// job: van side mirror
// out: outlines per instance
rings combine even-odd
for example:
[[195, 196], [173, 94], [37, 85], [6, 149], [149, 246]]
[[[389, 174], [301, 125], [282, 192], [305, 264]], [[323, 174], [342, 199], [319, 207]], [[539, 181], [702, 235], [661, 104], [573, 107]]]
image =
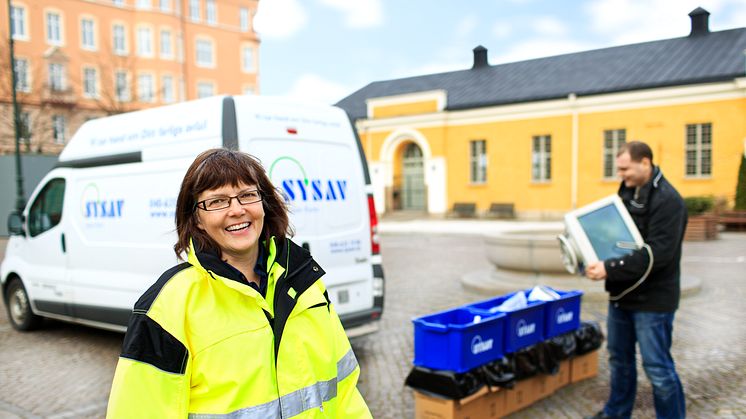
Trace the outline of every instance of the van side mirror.
[[8, 217], [7, 224], [8, 232], [12, 235], [25, 235], [24, 226], [24, 218], [22, 214], [16, 211], [10, 213]]

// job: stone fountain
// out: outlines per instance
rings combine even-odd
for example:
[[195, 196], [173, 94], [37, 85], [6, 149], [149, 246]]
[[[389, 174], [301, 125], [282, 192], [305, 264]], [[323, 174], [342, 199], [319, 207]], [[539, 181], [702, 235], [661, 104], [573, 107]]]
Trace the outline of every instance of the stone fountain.
[[[568, 274], [563, 264], [559, 243], [556, 236], [564, 231], [560, 228], [538, 227], [529, 229], [524, 228], [484, 234], [484, 238], [487, 258], [494, 266], [490, 269], [469, 273], [462, 277], [462, 282], [465, 288], [485, 294], [496, 295], [540, 285], [544, 285], [563, 290], [580, 290], [584, 292], [584, 298], [594, 300], [607, 300], [603, 281], [592, 281], [584, 277]], [[682, 280], [682, 296], [690, 295], [699, 291], [702, 281], [683, 275]]]

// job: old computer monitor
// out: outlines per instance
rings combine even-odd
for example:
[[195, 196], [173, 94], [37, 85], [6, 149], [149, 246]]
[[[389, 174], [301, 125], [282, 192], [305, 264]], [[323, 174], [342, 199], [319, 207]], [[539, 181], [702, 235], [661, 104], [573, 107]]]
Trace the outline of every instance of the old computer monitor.
[[612, 195], [565, 214], [565, 223], [568, 236], [572, 239], [579, 261], [586, 265], [601, 260], [605, 260], [624, 256], [643, 246], [643, 240], [629, 213], [620, 198], [616, 195]]

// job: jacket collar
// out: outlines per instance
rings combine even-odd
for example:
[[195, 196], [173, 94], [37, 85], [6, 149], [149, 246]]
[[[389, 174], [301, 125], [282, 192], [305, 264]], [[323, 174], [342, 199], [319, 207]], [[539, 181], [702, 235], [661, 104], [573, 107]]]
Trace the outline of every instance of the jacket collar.
[[653, 190], [658, 189], [663, 178], [663, 174], [658, 166], [653, 166], [653, 172], [650, 180], [639, 188], [627, 188], [622, 180], [619, 191], [619, 195], [623, 198], [624, 201], [628, 201], [632, 208], [643, 210], [647, 207], [650, 196]]
[[[217, 275], [224, 278], [247, 285], [247, 278], [237, 269], [212, 252], [195, 248], [194, 242], [190, 239], [190, 245], [187, 260], [192, 266], [205, 271], [212, 276]], [[254, 270], [261, 269], [266, 277], [268, 271], [266, 266], [269, 266], [266, 246], [274, 248], [273, 243], [269, 246], [264, 245], [260, 245], [256, 264]]]

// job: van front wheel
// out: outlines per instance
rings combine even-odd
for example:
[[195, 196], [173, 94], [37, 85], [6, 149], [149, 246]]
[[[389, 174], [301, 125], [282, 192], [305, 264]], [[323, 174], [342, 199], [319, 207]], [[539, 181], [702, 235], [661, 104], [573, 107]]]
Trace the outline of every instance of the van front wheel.
[[24, 286], [19, 278], [13, 278], [8, 286], [6, 296], [6, 306], [11, 325], [17, 330], [22, 331], [29, 331], [38, 328], [41, 324], [42, 318], [33, 313], [31, 308], [31, 304]]

